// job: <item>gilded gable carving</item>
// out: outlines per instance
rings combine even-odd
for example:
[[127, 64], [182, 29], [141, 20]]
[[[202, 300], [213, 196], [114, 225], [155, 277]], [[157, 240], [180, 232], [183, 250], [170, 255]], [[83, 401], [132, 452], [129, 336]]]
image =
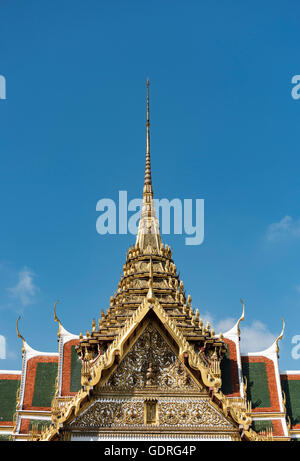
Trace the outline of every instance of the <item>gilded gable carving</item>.
[[144, 422], [144, 402], [141, 400], [130, 400], [126, 401], [118, 400], [99, 400], [92, 405], [87, 412], [84, 413], [71, 424], [81, 428], [90, 427], [106, 427], [130, 425], [142, 425]]
[[186, 401], [180, 401], [177, 400], [165, 401], [160, 402], [159, 423], [163, 426], [174, 426], [178, 425], [187, 426], [203, 426], [218, 427], [222, 428], [227, 427], [231, 427], [230, 423], [217, 410], [212, 407], [206, 399], [201, 399]]
[[[158, 401], [158, 414], [156, 426], [171, 427], [196, 427], [204, 430], [208, 430], [212, 428], [219, 429], [232, 429], [233, 426], [205, 399], [178, 399], [160, 398]], [[130, 426], [145, 426], [145, 412], [144, 399], [140, 398], [125, 399], [99, 399], [86, 411], [72, 422], [71, 425], [80, 428], [113, 427]]]
[[103, 389], [119, 390], [134, 389], [144, 389], [150, 386], [151, 388], [155, 387], [162, 390], [167, 389], [191, 389], [199, 390], [197, 385], [157, 330], [150, 324], [137, 341], [114, 373], [109, 379]]

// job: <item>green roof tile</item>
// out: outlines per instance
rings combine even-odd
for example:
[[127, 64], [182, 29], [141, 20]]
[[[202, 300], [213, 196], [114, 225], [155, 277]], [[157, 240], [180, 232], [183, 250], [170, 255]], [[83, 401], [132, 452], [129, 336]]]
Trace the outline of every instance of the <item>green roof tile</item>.
[[29, 431], [32, 430], [33, 426], [34, 425], [38, 425], [38, 431], [40, 432], [43, 426], [46, 427], [50, 426], [51, 422], [51, 420], [31, 419], [29, 425]]
[[71, 351], [71, 373], [70, 388], [70, 392], [77, 392], [81, 387], [81, 362], [77, 353], [75, 349], [75, 346], [72, 346]]
[[274, 430], [274, 428], [272, 422], [273, 421], [265, 420], [255, 420], [257, 421], [253, 421], [252, 424], [253, 429], [257, 432], [264, 431], [267, 429], [271, 429]]
[[287, 413], [291, 420], [292, 426], [300, 424], [300, 380], [290, 380], [282, 379], [282, 388], [285, 393], [286, 397], [286, 407]]
[[243, 362], [242, 365], [243, 374], [247, 379], [247, 397], [252, 403], [252, 408], [266, 408], [271, 407], [271, 403], [268, 382], [267, 377], [266, 364], [262, 362], [258, 362], [252, 363]]
[[221, 370], [222, 382], [222, 386], [221, 390], [225, 395], [232, 394], [233, 392], [232, 378], [231, 371], [231, 362], [229, 356], [229, 350], [228, 345], [226, 345], [227, 351], [221, 362]]
[[43, 362], [39, 362], [37, 365], [35, 382], [34, 391], [32, 402], [32, 407], [51, 407], [51, 403], [55, 393], [55, 384], [57, 373], [58, 366], [57, 363], [49, 362], [50, 363]]
[[13, 421], [13, 417], [16, 410], [16, 404], [17, 392], [20, 385], [20, 380], [14, 379], [0, 379], [0, 426], [2, 422], [8, 422]]

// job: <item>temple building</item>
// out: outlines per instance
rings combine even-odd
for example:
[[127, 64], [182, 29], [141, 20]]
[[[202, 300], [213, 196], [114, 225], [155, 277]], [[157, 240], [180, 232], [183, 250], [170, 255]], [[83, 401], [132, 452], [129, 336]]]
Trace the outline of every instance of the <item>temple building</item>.
[[279, 343], [285, 328], [269, 348], [261, 352], [242, 354], [240, 350], [240, 324], [246, 314], [243, 301], [241, 316], [231, 330], [217, 334], [209, 323], [204, 324], [198, 309], [193, 307], [191, 296], [187, 295], [173, 259], [171, 248], [162, 242], [159, 223], [154, 210], [150, 155], [149, 86], [147, 81], [146, 163], [143, 193], [143, 204], [136, 242], [126, 253], [121, 279], [106, 311], [102, 311], [99, 320], [93, 320], [90, 331], [79, 335], [68, 332], [58, 318], [57, 302], [54, 307], [54, 319], [58, 325], [58, 351], [52, 353], [40, 352], [32, 348], [22, 336], [17, 320], [17, 333], [22, 342], [23, 365], [21, 371], [0, 371], [0, 440], [24, 440], [51, 441], [108, 440], [259, 441], [281, 441], [300, 440], [300, 371], [279, 371]]

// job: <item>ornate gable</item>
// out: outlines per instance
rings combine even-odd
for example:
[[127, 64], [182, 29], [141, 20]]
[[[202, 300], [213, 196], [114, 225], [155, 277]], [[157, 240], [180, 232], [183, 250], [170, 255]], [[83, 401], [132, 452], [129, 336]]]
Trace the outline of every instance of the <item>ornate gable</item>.
[[67, 429], [74, 435], [82, 437], [84, 433], [97, 437], [107, 437], [119, 430], [123, 435], [127, 433], [134, 437], [141, 433], [153, 436], [163, 433], [168, 436], [175, 432], [182, 435], [200, 438], [209, 434], [225, 435], [230, 438], [239, 436], [237, 426], [224, 415], [211, 400], [206, 390], [201, 389], [171, 347], [163, 333], [162, 326], [154, 320], [150, 318], [135, 341], [103, 385], [96, 386], [92, 401], [87, 408], [78, 414], [69, 425]]
[[194, 380], [174, 353], [170, 347], [152, 323], [149, 323], [144, 331], [120, 364], [117, 369], [111, 376], [103, 388], [103, 390], [121, 391], [137, 389], [151, 392], [155, 389], [164, 390], [168, 389], [177, 390], [193, 390], [198, 391], [199, 389]]

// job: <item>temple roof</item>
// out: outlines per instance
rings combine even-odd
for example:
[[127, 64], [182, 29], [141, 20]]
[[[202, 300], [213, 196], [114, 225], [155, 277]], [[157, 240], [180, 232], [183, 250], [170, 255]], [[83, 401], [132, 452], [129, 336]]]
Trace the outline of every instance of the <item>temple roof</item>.
[[300, 371], [283, 371], [280, 376], [281, 380], [281, 384], [285, 397], [286, 409], [289, 420], [291, 425], [291, 429], [295, 431], [300, 431]]
[[17, 398], [20, 386], [21, 375], [21, 371], [10, 371], [2, 370], [0, 373], [0, 429], [4, 426], [13, 426], [13, 420], [16, 409]]
[[[283, 332], [269, 348], [262, 352], [240, 355], [240, 322], [245, 318], [244, 302], [242, 315], [229, 331], [217, 335], [208, 322], [205, 326], [198, 310], [193, 308], [191, 296], [186, 294], [173, 260], [171, 248], [162, 243], [158, 221], [155, 214], [151, 170], [150, 149], [149, 81], [147, 81], [146, 157], [142, 212], [135, 244], [127, 251], [122, 274], [115, 293], [110, 299], [110, 306], [97, 322], [93, 319], [91, 331], [87, 331], [85, 336], [72, 334], [63, 327], [54, 310], [54, 318], [58, 323], [59, 353], [46, 353], [37, 351], [29, 346], [19, 331], [17, 321], [17, 332], [23, 343], [23, 372], [0, 372], [0, 438], [3, 433], [1, 423], [14, 427], [16, 439], [38, 438], [38, 433], [42, 431], [42, 440], [51, 440], [59, 437], [64, 428], [75, 421], [83, 423], [84, 414], [92, 409], [94, 399], [105, 391], [115, 393], [117, 386], [111, 384], [117, 381], [122, 389], [131, 383], [137, 393], [149, 385], [151, 397], [165, 391], [167, 397], [170, 390], [165, 383], [172, 383], [172, 377], [168, 375], [170, 368], [157, 378], [161, 388], [155, 389], [153, 378], [160, 355], [149, 350], [146, 359], [136, 371], [135, 360], [141, 360], [135, 349], [144, 350], [139, 341], [145, 332], [154, 338], [156, 330], [167, 343], [170, 349], [166, 357], [172, 357], [171, 363], [183, 384], [183, 389], [170, 386], [172, 392], [181, 391], [191, 399], [197, 395], [216, 411], [223, 421], [228, 422], [234, 432], [246, 440], [270, 439], [270, 429], [278, 439], [288, 439], [289, 433], [285, 418], [286, 412], [291, 421], [292, 434], [300, 434], [299, 380], [300, 372], [278, 372], [278, 341], [282, 338]], [[130, 362], [135, 373], [134, 377], [128, 374]], [[16, 419], [13, 410], [16, 405], [17, 411]], [[101, 407], [102, 403], [98, 400], [95, 405]], [[263, 429], [267, 434], [256, 434]], [[282, 388], [286, 394], [283, 399], [281, 392]], [[8, 395], [10, 403], [5, 402]]]
[[135, 245], [127, 252], [122, 274], [115, 293], [110, 299], [110, 305], [106, 313], [102, 311], [98, 324], [93, 320], [91, 333], [87, 331], [85, 339], [81, 334], [78, 351], [81, 356], [91, 358], [101, 354], [105, 349], [117, 336], [119, 331], [138, 308], [147, 295], [149, 291], [155, 296], [187, 340], [197, 344], [199, 348], [204, 347], [212, 348], [216, 346], [225, 354], [225, 346], [221, 336], [217, 337], [209, 324], [204, 325], [198, 310], [193, 309], [191, 296], [186, 295], [183, 283], [180, 279], [176, 266], [172, 258], [172, 252], [170, 246], [162, 244], [158, 219], [156, 218], [154, 205], [150, 155], [150, 127], [149, 104], [149, 79], [147, 85], [146, 153], [145, 174], [143, 192], [143, 203], [136, 241]]

